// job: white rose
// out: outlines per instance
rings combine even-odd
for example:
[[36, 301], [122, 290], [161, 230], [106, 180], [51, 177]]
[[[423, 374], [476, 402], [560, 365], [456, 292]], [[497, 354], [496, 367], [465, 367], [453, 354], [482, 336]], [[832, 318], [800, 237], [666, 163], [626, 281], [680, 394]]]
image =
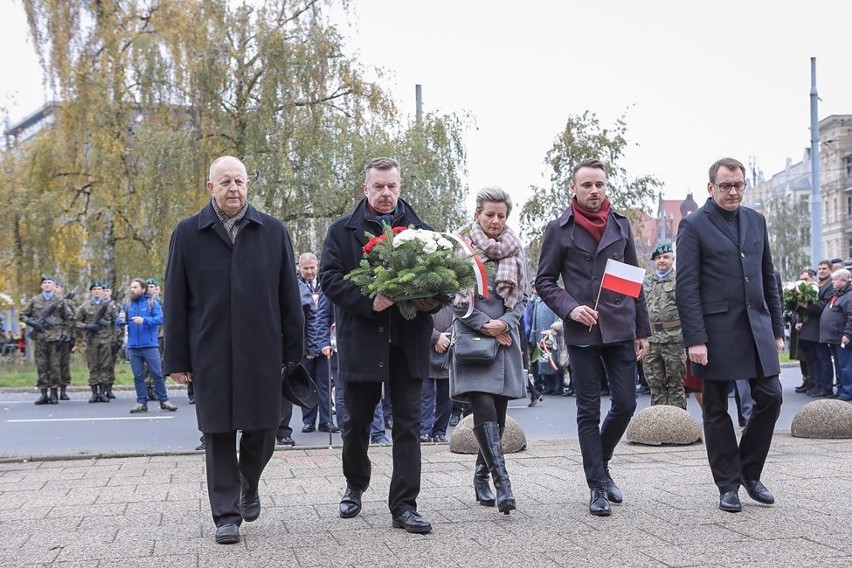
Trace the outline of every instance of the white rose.
[[450, 250], [454, 248], [453, 243], [449, 240], [443, 237], [441, 237], [436, 240], [438, 246], [443, 249], [447, 249]]
[[433, 253], [437, 251], [438, 247], [437, 243], [433, 240], [430, 239], [424, 243], [422, 249], [424, 253], [429, 254]]
[[416, 234], [414, 230], [407, 229], [394, 236], [392, 244], [394, 248], [397, 248], [406, 242], [407, 242], [416, 238]]

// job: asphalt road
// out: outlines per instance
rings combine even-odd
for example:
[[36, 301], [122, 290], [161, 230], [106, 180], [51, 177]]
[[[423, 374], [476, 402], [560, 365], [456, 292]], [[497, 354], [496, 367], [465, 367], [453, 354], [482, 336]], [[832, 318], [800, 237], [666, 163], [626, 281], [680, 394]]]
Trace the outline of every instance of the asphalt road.
[[[158, 403], [149, 403], [150, 413], [131, 415], [128, 411], [135, 405], [135, 394], [129, 390], [116, 391], [117, 398], [109, 403], [88, 404], [89, 392], [80, 390], [68, 392], [73, 400], [56, 405], [34, 406], [35, 392], [0, 392], [0, 458], [120, 454], [185, 452], [194, 450], [199, 441], [194, 405], [189, 405], [185, 390], [176, 388], [172, 383], [170, 387], [170, 400], [180, 408], [175, 412], [160, 411]], [[544, 403], [532, 408], [527, 408], [528, 399], [510, 402], [509, 414], [521, 424], [529, 440], [576, 437], [576, 410], [574, 397], [546, 396]], [[795, 393], [793, 389], [802, 381], [797, 367], [784, 367], [781, 374], [785, 400], [777, 429], [789, 429], [792, 420], [799, 408], [814, 399]], [[320, 432], [301, 434], [301, 412], [295, 409], [291, 425], [294, 431], [293, 437], [298, 446], [329, 446], [329, 434]], [[701, 423], [700, 409], [691, 397], [688, 401], [688, 410]], [[637, 411], [649, 406], [650, 396], [639, 395]], [[340, 434], [332, 436], [332, 444], [338, 446], [341, 442]], [[608, 398], [602, 401], [602, 416], [606, 412]], [[730, 407], [735, 413], [735, 406], [732, 398]]]

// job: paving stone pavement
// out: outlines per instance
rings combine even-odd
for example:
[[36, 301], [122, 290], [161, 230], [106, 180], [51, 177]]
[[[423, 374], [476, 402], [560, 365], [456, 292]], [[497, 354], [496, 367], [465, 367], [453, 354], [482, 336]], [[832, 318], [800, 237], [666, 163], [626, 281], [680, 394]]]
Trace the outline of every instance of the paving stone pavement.
[[340, 520], [336, 508], [344, 486], [339, 448], [291, 449], [276, 452], [261, 481], [262, 516], [254, 523], [243, 523], [241, 543], [229, 546], [215, 545], [204, 477], [204, 460], [200, 454], [0, 462], [0, 566], [131, 567], [135, 566], [204, 567], [223, 566], [374, 567], [421, 566], [432, 567], [527, 566], [656, 567], [720, 566], [822, 567], [849, 566], [852, 531], [852, 441], [795, 439], [783, 431], [776, 434], [762, 481], [777, 495], [775, 506], [764, 506], [750, 500], [742, 489], [743, 513], [720, 512], [703, 445], [654, 447], [621, 443], [610, 466], [626, 498], [607, 519], [590, 516], [577, 439], [531, 441], [527, 450], [506, 456], [518, 507], [509, 517], [474, 502], [472, 484], [473, 456], [451, 454], [447, 444], [423, 445], [423, 480], [418, 510], [435, 525], [430, 535], [412, 535], [393, 528], [386, 504], [391, 464], [391, 448], [370, 447], [374, 477], [359, 518]]

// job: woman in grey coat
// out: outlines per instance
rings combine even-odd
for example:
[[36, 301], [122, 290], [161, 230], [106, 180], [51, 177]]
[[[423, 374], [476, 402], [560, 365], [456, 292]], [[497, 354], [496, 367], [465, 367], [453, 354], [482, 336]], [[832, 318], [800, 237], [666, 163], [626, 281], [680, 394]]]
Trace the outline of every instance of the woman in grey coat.
[[[450, 372], [450, 396], [457, 400], [471, 403], [473, 409], [474, 433], [479, 447], [474, 478], [475, 497], [483, 506], [496, 506], [501, 513], [508, 514], [516, 506], [504, 460], [501, 438], [505, 423], [508, 401], [525, 397], [526, 374], [523, 368], [519, 324], [527, 299], [526, 265], [521, 242], [506, 222], [513, 203], [507, 192], [497, 187], [486, 187], [477, 193], [474, 221], [461, 229], [483, 258], [488, 276], [489, 299], [477, 297], [471, 310], [466, 300], [453, 307], [456, 317], [453, 327], [454, 342], [461, 334], [478, 334], [496, 338], [498, 346], [497, 356], [489, 362], [465, 363], [459, 360], [454, 348]], [[489, 483], [489, 471], [493, 478], [497, 496], [492, 493]]]

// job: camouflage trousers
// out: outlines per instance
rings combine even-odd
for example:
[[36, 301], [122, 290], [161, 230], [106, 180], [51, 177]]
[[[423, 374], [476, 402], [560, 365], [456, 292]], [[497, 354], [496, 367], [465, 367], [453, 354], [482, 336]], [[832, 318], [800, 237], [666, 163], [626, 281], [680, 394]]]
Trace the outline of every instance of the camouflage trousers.
[[114, 358], [112, 355], [112, 344], [109, 342], [105, 343], [91, 342], [86, 344], [86, 359], [89, 372], [89, 385], [104, 384], [110, 384], [110, 377], [114, 382], [114, 373], [111, 372], [111, 368], [114, 363]]
[[651, 393], [651, 405], [670, 405], [686, 409], [685, 391], [683, 385], [683, 381], [685, 374], [685, 351], [682, 343], [677, 342], [673, 343], [650, 343], [647, 355], [643, 360], [643, 367], [647, 383]]
[[60, 376], [61, 354], [59, 346], [59, 342], [37, 340], [35, 344], [34, 357], [38, 375], [37, 382], [38, 389], [52, 388], [60, 387]]
[[56, 342], [60, 353], [60, 385], [67, 386], [71, 384], [70, 364], [72, 344], [68, 341]]

